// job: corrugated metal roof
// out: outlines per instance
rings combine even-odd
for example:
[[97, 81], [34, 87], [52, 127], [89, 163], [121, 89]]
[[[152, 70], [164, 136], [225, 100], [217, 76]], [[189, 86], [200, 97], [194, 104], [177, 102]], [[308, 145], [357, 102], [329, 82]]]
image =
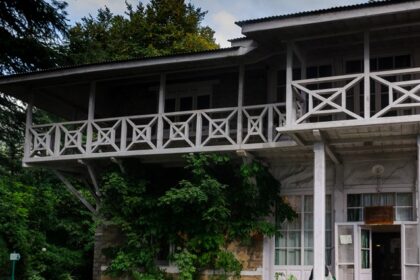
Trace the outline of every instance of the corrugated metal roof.
[[212, 53], [222, 52], [236, 50], [241, 47], [230, 47], [226, 48], [213, 49], [204, 51], [187, 52], [165, 55], [154, 56], [134, 58], [121, 60], [111, 60], [85, 64], [81, 64], [67, 65], [57, 67], [42, 69], [35, 70], [33, 71], [21, 72], [9, 75], [0, 76], [0, 80], [3, 79], [14, 77], [29, 75], [41, 73], [58, 71], [63, 70], [93, 66], [104, 65], [108, 64], [110, 65], [120, 63], [141, 61], [162, 59], [165, 58], [177, 57], [193, 55], [198, 55]]
[[378, 1], [370, 2], [351, 5], [343, 6], [339, 6], [322, 9], [286, 14], [282, 15], [278, 15], [260, 18], [255, 19], [245, 20], [235, 22], [237, 25], [242, 27], [243, 25], [262, 22], [267, 21], [283, 19], [291, 18], [296, 17], [321, 14], [331, 12], [344, 11], [362, 8], [369, 7], [374, 7], [400, 3], [407, 2], [417, 2], [414, 0], [380, 0]]

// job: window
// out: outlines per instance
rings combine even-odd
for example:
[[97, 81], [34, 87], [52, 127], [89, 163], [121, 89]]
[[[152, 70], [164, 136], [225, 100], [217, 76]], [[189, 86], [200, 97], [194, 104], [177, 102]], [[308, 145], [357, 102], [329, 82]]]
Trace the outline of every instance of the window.
[[184, 84], [180, 85], [176, 85], [168, 86], [167, 95], [165, 101], [165, 112], [191, 111], [192, 110], [207, 109], [211, 107], [211, 93], [212, 89], [211, 85], [206, 84], [202, 85], [198, 84]]
[[[280, 221], [276, 219], [276, 224], [278, 231], [275, 237], [275, 265], [313, 265], [313, 248], [314, 244], [313, 235], [313, 227], [314, 223], [313, 218], [313, 195], [301, 195], [297, 196], [287, 196], [283, 199], [288, 202], [297, 213], [298, 217], [294, 221], [290, 222]], [[332, 215], [331, 196], [326, 196], [326, 262], [329, 266], [331, 263], [332, 235]]]
[[397, 221], [408, 221], [413, 220], [413, 198], [412, 193], [367, 193], [365, 194], [351, 194], [347, 195], [347, 220], [351, 222], [364, 220], [364, 208], [371, 206], [393, 206], [395, 210], [395, 215], [394, 219]]
[[361, 267], [363, 269], [369, 269], [370, 267], [370, 231], [365, 229], [362, 229], [361, 232], [361, 256], [362, 254]]

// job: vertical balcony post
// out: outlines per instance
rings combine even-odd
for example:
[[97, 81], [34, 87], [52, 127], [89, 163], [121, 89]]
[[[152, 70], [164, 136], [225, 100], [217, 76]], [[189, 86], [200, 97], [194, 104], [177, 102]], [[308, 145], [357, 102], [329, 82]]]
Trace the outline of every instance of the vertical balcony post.
[[290, 127], [291, 126], [293, 125], [296, 119], [296, 110], [294, 102], [292, 85], [293, 75], [293, 45], [292, 41], [287, 43], [286, 60], [286, 126]]
[[416, 192], [416, 197], [415, 201], [418, 203], [416, 203], [416, 207], [417, 233], [417, 248], [419, 251], [419, 255], [420, 253], [420, 135], [417, 135], [417, 177]]
[[370, 79], [369, 75], [370, 71], [370, 36], [369, 31], [365, 31], [364, 34], [364, 116], [366, 119], [370, 118]]
[[240, 145], [242, 144], [243, 123], [242, 116], [243, 99], [244, 91], [245, 69], [245, 67], [242, 63], [239, 67], [238, 86], [238, 104], [237, 125], [237, 144]]
[[325, 215], [326, 183], [326, 165], [325, 144], [322, 142], [316, 142], [313, 147], [314, 151], [314, 209], [313, 213], [314, 223], [314, 265], [313, 272], [314, 280], [323, 280], [325, 272]]
[[96, 82], [91, 82], [90, 85], [89, 95], [88, 112], [87, 134], [86, 154], [90, 154], [92, 151], [93, 131], [93, 123], [95, 111], [96, 88]]
[[29, 159], [31, 154], [32, 138], [31, 132], [30, 130], [32, 126], [33, 120], [33, 106], [34, 98], [33, 94], [31, 94], [28, 101], [26, 111], [26, 119], [25, 136], [24, 157], [25, 161]]
[[165, 104], [166, 86], [166, 74], [163, 72], [160, 76], [159, 94], [158, 101], [158, 118], [157, 139], [157, 145], [158, 149], [161, 149], [163, 145], [163, 132], [164, 128], [163, 121], [163, 117]]

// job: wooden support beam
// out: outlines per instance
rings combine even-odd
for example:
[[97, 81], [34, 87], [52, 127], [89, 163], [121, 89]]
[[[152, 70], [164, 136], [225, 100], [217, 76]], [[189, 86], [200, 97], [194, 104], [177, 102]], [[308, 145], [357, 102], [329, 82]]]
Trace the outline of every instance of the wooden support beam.
[[114, 157], [112, 157], [110, 158], [112, 162], [118, 165], [122, 174], [126, 174], [126, 172], [121, 160]]
[[79, 199], [79, 200], [87, 209], [93, 213], [96, 213], [96, 211], [94, 207], [86, 200], [80, 192], [73, 187], [73, 186], [65, 177], [61, 172], [57, 170], [53, 170], [54, 174], [60, 179], [68, 190]]
[[328, 140], [324, 133], [321, 131], [317, 129], [316, 128], [313, 132], [314, 137], [317, 142], [324, 142], [325, 144], [325, 149], [326, 153], [333, 162], [338, 165], [342, 163], [341, 162], [339, 159], [339, 158], [333, 151], [329, 145], [327, 145], [328, 141]]
[[242, 110], [244, 97], [244, 93], [245, 73], [245, 66], [246, 65], [242, 64], [239, 66], [238, 85], [238, 100], [237, 102], [238, 106], [237, 127], [237, 142], [240, 146], [242, 143], [242, 132], [243, 128], [242, 119]]
[[24, 155], [25, 160], [30, 158], [32, 141], [30, 130], [32, 126], [33, 118], [33, 108], [34, 98], [33, 94], [31, 94], [28, 101], [26, 111], [26, 119], [25, 136]]
[[288, 42], [287, 44], [286, 59], [286, 127], [290, 127], [294, 124], [296, 117], [296, 110], [294, 102], [293, 91], [292, 87], [293, 73], [293, 46], [292, 42]]
[[166, 92], [166, 75], [165, 73], [161, 73], [160, 78], [159, 90], [158, 103], [158, 112], [157, 141], [157, 146], [158, 148], [162, 148], [163, 144], [163, 117], [165, 104]]
[[369, 75], [370, 71], [370, 35], [369, 31], [365, 31], [364, 34], [364, 117], [365, 119], [370, 118], [370, 79]]
[[325, 234], [326, 194], [326, 171], [325, 144], [322, 142], [315, 143], [313, 148], [314, 152], [314, 211], [313, 215], [314, 225], [314, 257], [313, 280], [323, 280], [325, 277]]
[[298, 134], [294, 133], [287, 133], [288, 136], [292, 138], [292, 140], [293, 140], [300, 146], [305, 146], [306, 144], [304, 140], [302, 139], [301, 138]]

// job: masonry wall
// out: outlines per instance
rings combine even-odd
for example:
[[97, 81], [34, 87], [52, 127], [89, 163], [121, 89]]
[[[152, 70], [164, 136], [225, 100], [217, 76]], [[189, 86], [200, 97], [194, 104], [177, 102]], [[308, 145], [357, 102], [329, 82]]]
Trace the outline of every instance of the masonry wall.
[[[121, 280], [119, 279], [113, 279], [105, 274], [105, 271], [110, 262], [105, 253], [107, 248], [114, 246], [124, 241], [119, 230], [114, 226], [100, 225], [97, 229], [95, 233], [94, 259], [93, 274], [93, 280]], [[236, 242], [229, 245], [228, 250], [234, 253], [243, 266], [243, 270], [241, 280], [262, 280], [263, 250], [263, 236], [254, 236], [250, 246], [242, 246]], [[208, 280], [212, 272], [208, 272], [203, 275], [202, 280]], [[176, 278], [176, 274], [172, 274], [175, 278]], [[173, 271], [174, 267], [170, 270]]]

